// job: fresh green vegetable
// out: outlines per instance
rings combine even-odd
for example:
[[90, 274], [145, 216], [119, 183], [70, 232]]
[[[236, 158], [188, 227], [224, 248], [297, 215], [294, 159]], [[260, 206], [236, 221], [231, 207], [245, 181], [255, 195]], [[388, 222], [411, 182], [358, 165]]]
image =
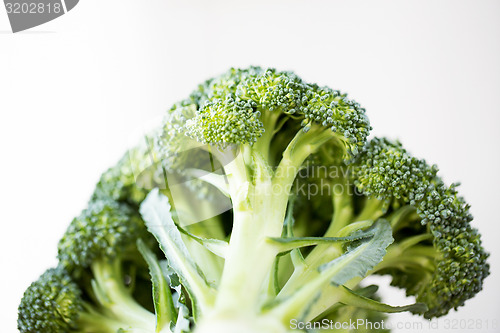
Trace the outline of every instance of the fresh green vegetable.
[[[167, 113], [160, 129], [103, 175], [87, 208], [70, 226], [59, 244], [59, 268], [49, 270], [28, 288], [19, 308], [19, 328], [21, 332], [117, 332], [174, 332], [263, 332], [278, 333], [301, 329], [316, 333], [319, 324], [361, 319], [381, 323], [385, 313], [409, 311], [429, 319], [441, 316], [461, 306], [481, 290], [483, 281], [489, 274], [488, 255], [482, 247], [479, 233], [471, 225], [469, 207], [457, 191], [457, 183], [447, 187], [439, 176], [437, 167], [410, 155], [399, 142], [383, 138], [367, 139], [371, 128], [364, 109], [341, 92], [305, 82], [293, 73], [251, 67], [247, 69], [233, 69], [200, 85], [188, 98], [174, 105]], [[381, 303], [376, 286], [366, 286], [364, 279], [372, 275], [390, 275], [393, 285], [416, 297], [417, 303], [398, 306]], [[377, 326], [365, 332], [388, 331]], [[224, 200], [230, 203], [231, 210], [222, 209]]]

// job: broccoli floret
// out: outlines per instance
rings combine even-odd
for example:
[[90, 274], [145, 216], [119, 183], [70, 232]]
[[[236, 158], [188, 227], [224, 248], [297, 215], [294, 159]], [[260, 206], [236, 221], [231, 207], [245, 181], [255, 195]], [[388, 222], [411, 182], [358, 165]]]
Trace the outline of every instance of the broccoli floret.
[[108, 333], [114, 333], [124, 326], [115, 319], [107, 315], [101, 310], [92, 306], [82, 298], [82, 292], [78, 286], [71, 278], [69, 274], [61, 267], [49, 269], [40, 276], [38, 280], [32, 283], [25, 292], [19, 307], [18, 328], [22, 333], [66, 333], [70, 332], [83, 333], [97, 332]]
[[[252, 145], [259, 139], [256, 150], [261, 149], [268, 150], [274, 135], [282, 126], [288, 126], [287, 122], [297, 122], [301, 124], [302, 132], [312, 132], [308, 135], [318, 136], [318, 144], [309, 139], [299, 143], [321, 145], [322, 140], [335, 139], [341, 142], [341, 147], [345, 147], [346, 153], [354, 154], [362, 147], [371, 128], [364, 110], [354, 101], [347, 99], [346, 95], [332, 89], [307, 84], [292, 73], [270, 69], [256, 75], [248, 75], [237, 85], [235, 94], [229, 88], [223, 97], [219, 90], [217, 97], [210, 98], [202, 105], [194, 116], [186, 121], [187, 134], [200, 142], [224, 147], [229, 144]], [[318, 147], [310, 147], [314, 150]]]
[[[178, 312], [172, 302], [171, 290], [157, 258], [157, 244], [152, 235], [147, 232], [143, 222], [137, 212], [125, 203], [119, 203], [109, 200], [90, 201], [88, 208], [72, 221], [59, 244], [58, 252], [59, 266], [46, 272], [34, 283], [27, 290], [19, 308], [19, 328], [21, 332], [160, 332], [170, 332], [170, 323], [174, 324]], [[146, 286], [146, 294], [136, 294], [135, 290], [143, 291]], [[150, 275], [155, 278], [150, 282]], [[162, 305], [156, 302], [163, 300]]]
[[58, 245], [58, 258], [62, 265], [70, 270], [77, 268], [88, 268], [100, 261], [114, 261], [124, 259], [135, 261], [140, 258], [135, 245], [135, 240], [139, 238], [150, 238], [139, 215], [127, 204], [121, 204], [111, 200], [101, 200], [97, 201], [90, 201], [88, 207], [76, 218], [72, 221]]
[[126, 203], [137, 209], [149, 191], [160, 183], [162, 178], [161, 171], [158, 166], [158, 160], [155, 152], [149, 143], [151, 138], [145, 137], [144, 143], [126, 152], [116, 165], [112, 167], [102, 174], [92, 196], [91, 200], [108, 199]]
[[[393, 277], [392, 284], [405, 289], [408, 295], [415, 295], [418, 301], [428, 306], [423, 316], [429, 319], [445, 315], [452, 309], [456, 309], [481, 290], [483, 281], [489, 274], [488, 255], [483, 249], [478, 232], [469, 225], [472, 219], [468, 206], [456, 191], [457, 183], [447, 187], [437, 174], [438, 168], [410, 155], [399, 142], [395, 142], [382, 138], [373, 138], [363, 149], [350, 166], [338, 166], [343, 169], [340, 173], [347, 176], [343, 180], [346, 191], [332, 195], [334, 213], [331, 222], [322, 220], [329, 225], [324, 235], [330, 237], [342, 235], [342, 230], [349, 230], [349, 226], [384, 218], [391, 223], [394, 241], [387, 249], [387, 254], [379, 264], [371, 270], [370, 274], [389, 274]], [[306, 264], [314, 267], [329, 261], [337, 255], [332, 247], [318, 246], [306, 257]], [[320, 180], [338, 184], [339, 179], [327, 179], [323, 174], [312, 181]], [[308, 275], [304, 275], [291, 284], [304, 282]], [[324, 161], [325, 157], [319, 156], [319, 160]], [[296, 275], [290, 281], [295, 281]]]
[[[374, 138], [365, 148], [359, 156], [353, 169], [353, 179], [358, 190], [369, 197], [371, 211], [364, 213], [364, 217], [385, 215], [392, 216], [393, 232], [397, 242], [390, 247], [388, 257], [379, 265], [380, 273], [389, 273], [394, 276], [393, 284], [405, 288], [409, 295], [416, 295], [418, 300], [428, 305], [429, 309], [425, 314], [426, 319], [447, 314], [449, 310], [460, 306], [482, 289], [482, 282], [489, 273], [489, 266], [486, 261], [488, 254], [483, 250], [478, 231], [470, 226], [472, 219], [468, 205], [456, 190], [457, 183], [447, 187], [437, 175], [437, 167], [409, 155], [400, 143]], [[377, 209], [377, 202], [386, 204], [387, 211], [379, 204]], [[408, 243], [411, 239], [415, 240], [412, 244]]]
[[125, 269], [130, 266], [137, 270], [147, 272], [147, 267], [136, 246], [136, 239], [148, 239], [150, 245], [154, 244], [150, 234], [148, 234], [140, 217], [133, 209], [126, 204], [121, 204], [111, 200], [90, 201], [88, 208], [83, 211], [80, 216], [73, 220], [58, 245], [58, 258], [62, 266], [85, 285], [85, 281], [92, 281], [86, 286], [94, 299], [95, 299], [124, 322], [129, 322], [134, 325], [140, 324], [145, 328], [154, 328], [154, 315], [137, 303], [125, 282], [135, 277], [126, 273]]

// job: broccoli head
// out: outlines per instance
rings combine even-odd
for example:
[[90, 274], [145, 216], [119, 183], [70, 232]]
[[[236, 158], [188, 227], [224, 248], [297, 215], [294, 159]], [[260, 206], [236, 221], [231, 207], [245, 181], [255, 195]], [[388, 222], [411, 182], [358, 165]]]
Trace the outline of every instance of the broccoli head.
[[[457, 192], [458, 184], [446, 185], [435, 166], [411, 155], [401, 143], [384, 138], [369, 138], [371, 126], [364, 108], [341, 91], [307, 82], [292, 72], [250, 67], [245, 69], [232, 69], [199, 85], [192, 93], [169, 109], [159, 130], [145, 138], [145, 143], [131, 150], [116, 165], [103, 174], [86, 209], [72, 222], [59, 244], [59, 268], [48, 271], [27, 290], [20, 307], [19, 326], [23, 333], [44, 329], [48, 331], [91, 332], [100, 319], [106, 327], [120, 331], [209, 333], [213, 332], [272, 333], [290, 332], [293, 323], [310, 323], [300, 326], [311, 333], [323, 321], [360, 320], [381, 323], [386, 313], [409, 311], [429, 319], [445, 315], [479, 293], [489, 272], [488, 254], [482, 246], [479, 232], [473, 227], [469, 206]], [[375, 294], [377, 286], [366, 286], [366, 278], [373, 275], [389, 275], [393, 284], [416, 298], [416, 304], [388, 305]], [[222, 209], [224, 202], [230, 202], [230, 209]], [[387, 330], [366, 328], [367, 332]]]

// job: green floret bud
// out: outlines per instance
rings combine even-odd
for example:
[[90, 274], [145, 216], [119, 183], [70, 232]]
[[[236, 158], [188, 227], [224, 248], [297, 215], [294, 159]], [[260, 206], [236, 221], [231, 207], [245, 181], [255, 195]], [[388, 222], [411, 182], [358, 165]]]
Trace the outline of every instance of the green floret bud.
[[188, 129], [186, 126], [187, 121], [195, 117], [198, 110], [203, 108], [206, 103], [214, 99], [219, 99], [224, 100], [229, 96], [234, 95], [237, 86], [242, 79], [251, 75], [256, 75], [262, 72], [261, 67], [251, 67], [247, 69], [237, 69], [233, 68], [219, 76], [207, 80], [193, 91], [190, 96], [186, 99], [173, 105], [164, 117], [162, 132], [156, 140], [154, 149], [160, 153], [162, 165], [169, 172], [178, 172], [188, 165], [192, 168], [197, 166], [200, 155], [199, 150], [202, 144], [188, 137]]
[[434, 246], [440, 254], [442, 259], [437, 262], [437, 269], [434, 277], [429, 287], [429, 293], [419, 297], [429, 303], [430, 310], [426, 314], [427, 318], [442, 316], [446, 314], [451, 310], [463, 305], [466, 300], [475, 296], [482, 288], [483, 280], [490, 274], [487, 259], [489, 255], [482, 246], [480, 236], [476, 229], [469, 226], [473, 218], [469, 211], [469, 205], [465, 203], [464, 199], [458, 196], [455, 185], [447, 187], [439, 180], [429, 188], [429, 194], [419, 205], [419, 212], [422, 217], [422, 224], [429, 224], [429, 228], [434, 237]]
[[305, 93], [300, 111], [304, 115], [305, 119], [303, 123], [308, 127], [313, 123], [317, 123], [332, 130], [337, 136], [345, 144], [347, 151], [350, 155], [356, 155], [360, 149], [365, 145], [366, 139], [370, 132], [371, 128], [368, 118], [365, 114], [365, 109], [354, 101], [347, 98], [347, 95], [342, 93], [337, 90], [333, 90], [327, 87], [320, 87], [314, 84], [308, 86], [310, 87]]
[[237, 86], [236, 95], [243, 100], [251, 100], [255, 102], [258, 110], [265, 111], [277, 111], [289, 114], [294, 114], [301, 105], [304, 92], [307, 87], [305, 83], [293, 73], [289, 72], [278, 72], [274, 69], [268, 69], [260, 75], [249, 76]]
[[140, 175], [151, 166], [156, 157], [149, 148], [144, 145], [130, 150], [129, 149], [115, 166], [107, 170], [101, 177], [92, 196], [91, 200], [110, 199], [121, 202], [125, 202], [133, 206], [138, 207], [149, 191], [152, 185], [145, 183], [141, 184], [140, 179]]
[[[320, 87], [314, 84], [307, 84], [292, 72], [278, 72], [274, 69], [269, 69], [260, 75], [248, 77], [239, 84], [236, 94], [240, 99], [255, 101], [257, 109], [263, 113], [265, 127], [267, 131], [275, 131], [276, 118], [265, 114], [271, 111], [278, 111], [286, 115], [286, 117], [295, 121], [300, 121], [304, 131], [309, 131], [314, 125], [317, 129], [328, 129], [332, 131], [336, 138], [342, 142], [347, 153], [346, 157], [357, 154], [359, 148], [363, 147], [371, 128], [369, 121], [365, 114], [365, 109], [361, 108], [359, 104], [351, 100], [347, 99], [347, 95], [326, 87]], [[268, 122], [273, 126], [267, 126]], [[284, 123], [278, 122], [279, 126]], [[285, 127], [290, 125], [285, 123]]]
[[80, 216], [76, 218], [72, 221], [62, 239], [60, 240], [58, 248], [58, 257], [60, 261], [64, 266], [69, 268], [76, 267], [89, 267], [94, 261], [103, 258], [110, 260], [119, 256], [123, 256], [135, 250], [135, 242], [137, 238], [151, 238], [147, 232], [142, 220], [134, 210], [125, 204], [120, 204], [114, 201], [108, 200], [102, 200], [98, 201], [91, 201], [88, 208], [83, 211]]
[[37, 281], [33, 282], [26, 290], [19, 306], [18, 329], [23, 333], [65, 333], [77, 329], [77, 320], [81, 311], [83, 310], [83, 304], [81, 300], [81, 292], [77, 285], [73, 282], [68, 274], [62, 268], [51, 268], [42, 274]]
[[188, 135], [200, 142], [204, 144], [214, 144], [224, 148], [228, 144], [252, 144], [263, 134], [263, 125], [259, 118], [260, 112], [254, 110], [254, 103], [239, 100], [235, 100], [232, 96], [227, 96], [224, 101], [217, 99], [206, 103], [193, 119], [187, 121], [186, 126], [188, 130]]
[[246, 79], [248, 77], [253, 77], [263, 73], [263, 68], [253, 66], [244, 69], [232, 68], [223, 74], [205, 81], [205, 82], [197, 87], [199, 88], [191, 94], [192, 98], [197, 100], [197, 103], [200, 108], [206, 102], [211, 99], [224, 99], [228, 95], [235, 94], [239, 83]]
[[396, 199], [413, 205], [422, 200], [432, 181], [435, 177], [438, 170], [436, 166], [430, 166], [424, 161], [411, 156], [402, 146], [399, 142], [391, 142], [386, 139], [374, 138], [365, 146], [353, 165], [351, 170], [353, 174], [354, 183], [358, 189], [365, 195], [374, 197], [380, 200], [391, 200]]
[[164, 117], [162, 132], [154, 142], [154, 149], [162, 155], [161, 164], [166, 170], [170, 171], [182, 169], [188, 160], [194, 160], [190, 155], [189, 151], [200, 145], [193, 142], [186, 136], [187, 130], [185, 126], [187, 121], [195, 116], [199, 105], [191, 99], [187, 99], [179, 103], [174, 104]]

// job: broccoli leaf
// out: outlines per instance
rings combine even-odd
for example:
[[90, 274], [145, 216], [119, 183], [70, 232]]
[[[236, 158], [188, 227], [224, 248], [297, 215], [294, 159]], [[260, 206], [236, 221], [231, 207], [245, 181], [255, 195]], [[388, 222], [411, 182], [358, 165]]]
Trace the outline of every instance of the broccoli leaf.
[[280, 253], [286, 253], [292, 250], [297, 248], [311, 246], [321, 244], [325, 244], [343, 242], [353, 241], [371, 237], [375, 234], [371, 233], [365, 233], [363, 234], [355, 235], [344, 237], [302, 237], [280, 238], [269, 238], [268, 241], [274, 245], [278, 249]]
[[[321, 313], [324, 309], [322, 303], [325, 295], [322, 295], [323, 291], [330, 284], [337, 285], [341, 285], [356, 277], [364, 277], [366, 273], [378, 264], [383, 258], [386, 253], [386, 248], [393, 242], [392, 231], [390, 223], [385, 220], [380, 219], [375, 224], [365, 231], [354, 232], [361, 234], [368, 233], [373, 235], [372, 237], [354, 241], [347, 247], [347, 251], [337, 258], [319, 267], [318, 272], [301, 288], [295, 291], [291, 294], [281, 293], [276, 300], [267, 306], [269, 308], [274, 308], [275, 315], [281, 317], [285, 320], [296, 318], [316, 317], [315, 313], [317, 309], [322, 308]], [[327, 296], [325, 301], [327, 302], [331, 295]], [[304, 303], [309, 305], [304, 307]]]
[[423, 313], [428, 310], [427, 306], [423, 303], [416, 303], [404, 306], [393, 306], [379, 302], [370, 298], [364, 296], [344, 286], [341, 286], [342, 294], [341, 298], [340, 303], [353, 306], [364, 309], [378, 311], [378, 312], [395, 313], [407, 311], [411, 311], [413, 313]]
[[149, 267], [151, 277], [153, 292], [153, 299], [156, 316], [156, 333], [161, 332], [162, 328], [169, 327], [171, 321], [175, 320], [177, 314], [174, 305], [171, 292], [170, 287], [164, 276], [158, 260], [154, 254], [144, 243], [140, 238], [137, 242], [138, 249], [147, 263]]
[[218, 240], [220, 239], [206, 238], [197, 236], [178, 226], [177, 225], [178, 230], [198, 243], [214, 254], [222, 258], [225, 258], [226, 253], [228, 245], [227, 241]]
[[213, 290], [208, 284], [203, 273], [189, 253], [181, 237], [181, 234], [172, 218], [171, 207], [168, 198], [164, 195], [160, 193], [158, 189], [153, 189], [141, 205], [140, 211], [148, 229], [156, 238], [169, 263], [169, 265], [179, 277], [182, 283], [187, 289], [195, 304], [195, 308], [205, 306], [212, 301]]
[[332, 283], [339, 285], [343, 284], [355, 277], [364, 277], [369, 270], [370, 270], [382, 260], [386, 253], [386, 249], [394, 240], [392, 236], [392, 230], [389, 222], [385, 220], [378, 220], [367, 232], [373, 231], [373, 237], [368, 240], [363, 240], [356, 246], [351, 246], [346, 253], [330, 262], [319, 267], [322, 276], [329, 276]]

